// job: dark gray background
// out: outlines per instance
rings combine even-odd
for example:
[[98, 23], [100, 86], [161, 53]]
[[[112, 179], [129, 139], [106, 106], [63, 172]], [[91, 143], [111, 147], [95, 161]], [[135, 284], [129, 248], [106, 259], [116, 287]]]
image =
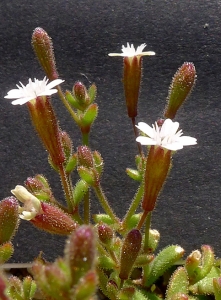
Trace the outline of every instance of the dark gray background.
[[[173, 166], [153, 216], [152, 227], [158, 229], [162, 235], [160, 247], [170, 244], [179, 244], [185, 248], [187, 253], [203, 244], [211, 244], [215, 249], [217, 255], [221, 255], [219, 234], [220, 230], [220, 197], [221, 155], [220, 151], [221, 139], [220, 127], [221, 101], [221, 36], [220, 31], [221, 1], [198, 0], [190, 1], [141, 0], [131, 1], [108, 0], [92, 1], [87, 0], [25, 1], [11, 0], [0, 2], [0, 72], [1, 102], [0, 135], [1, 179], [0, 200], [10, 195], [10, 191], [17, 184], [22, 184], [27, 177], [41, 172], [48, 177], [56, 197], [62, 198], [59, 179], [47, 164], [47, 156], [33, 129], [26, 106], [13, 106], [2, 97], [20, 81], [26, 84], [29, 77], [42, 79], [44, 74], [35, 58], [30, 42], [31, 36], [35, 26], [43, 27], [53, 39], [60, 77], [65, 80], [63, 88], [71, 89], [74, 82], [79, 79], [88, 84], [81, 72], [86, 75], [90, 81], [97, 83], [98, 91], [99, 116], [91, 134], [91, 148], [99, 150], [105, 160], [105, 171], [102, 183], [105, 192], [118, 215], [123, 216], [138, 186], [125, 173], [126, 167], [134, 167], [134, 156], [137, 150], [134, 141], [133, 132], [126, 114], [122, 84], [122, 58], [107, 57], [109, 52], [120, 52], [122, 44], [133, 43], [137, 46], [147, 42], [147, 50], [156, 51], [156, 57], [144, 57], [144, 68], [139, 107], [138, 121], [144, 121], [150, 124], [160, 117], [164, 107], [171, 78], [179, 66], [185, 61], [194, 62], [198, 75], [197, 84], [191, 96], [176, 118], [185, 134], [196, 137], [199, 141], [197, 146], [187, 147], [174, 155]], [[27, 222], [23, 221], [14, 240], [16, 251], [11, 261], [22, 262], [31, 261], [42, 249], [50, 261], [63, 252], [64, 239], [40, 232]], [[69, 132], [76, 148], [81, 139], [76, 127], [56, 96], [52, 99], [62, 128]], [[102, 211], [96, 201], [92, 200], [93, 211]]]

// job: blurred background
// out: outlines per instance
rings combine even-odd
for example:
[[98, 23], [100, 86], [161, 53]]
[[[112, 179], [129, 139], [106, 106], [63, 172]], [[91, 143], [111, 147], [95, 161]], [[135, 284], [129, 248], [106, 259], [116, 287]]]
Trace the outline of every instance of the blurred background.
[[[22, 1], [12, 0], [8, 1], [2, 0], [0, 4], [0, 95], [1, 99], [0, 114], [0, 200], [10, 195], [10, 190], [18, 184], [22, 184], [27, 177], [40, 173], [47, 177], [56, 197], [62, 201], [63, 197], [61, 192], [59, 179], [47, 163], [47, 156], [32, 126], [26, 106], [14, 106], [3, 97], [20, 81], [27, 84], [29, 78], [43, 79], [44, 75], [36, 59], [30, 42], [33, 30], [39, 26], [46, 30], [53, 40], [59, 75], [65, 81], [62, 85], [63, 89], [71, 89], [76, 80], [82, 80], [86, 85], [95, 82], [98, 89], [97, 102], [99, 106], [99, 115], [91, 133], [91, 149], [99, 150], [105, 161], [105, 170], [102, 182], [103, 189], [118, 216], [123, 217], [138, 186], [124, 173], [127, 167], [135, 167], [134, 158], [137, 152], [130, 120], [127, 116], [122, 84], [122, 57], [108, 57], [109, 52], [121, 52], [121, 47], [128, 42], [137, 46], [143, 43], [147, 44], [146, 50], [156, 51], [156, 56], [143, 58], [143, 76], [140, 96], [138, 121], [143, 121], [151, 125], [158, 118], [162, 116], [171, 79], [178, 68], [186, 61], [194, 62], [197, 72], [197, 83], [190, 97], [176, 117], [185, 135], [196, 137], [198, 141], [198, 146], [187, 147], [173, 156], [173, 166], [152, 218], [152, 228], [159, 230], [161, 234], [160, 248], [168, 244], [179, 244], [186, 250], [186, 254], [204, 244], [209, 244], [214, 247], [217, 255], [221, 256], [220, 225], [221, 130], [221, 100], [221, 37], [220, 32], [221, 2], [214, 0], [185, 0], [181, 1], [153, 0], [104, 0], [92, 1], [88, 0]], [[65, 238], [40, 232], [27, 222], [22, 221], [14, 241], [15, 249], [11, 262], [28, 262], [33, 260], [42, 249], [48, 261], [63, 253]], [[75, 149], [80, 144], [80, 135], [76, 126], [62, 105], [59, 99], [56, 95], [53, 101], [62, 129], [67, 131], [72, 138]], [[93, 199], [91, 206], [94, 212], [103, 212], [97, 201]], [[72, 177], [77, 181], [77, 174]]]

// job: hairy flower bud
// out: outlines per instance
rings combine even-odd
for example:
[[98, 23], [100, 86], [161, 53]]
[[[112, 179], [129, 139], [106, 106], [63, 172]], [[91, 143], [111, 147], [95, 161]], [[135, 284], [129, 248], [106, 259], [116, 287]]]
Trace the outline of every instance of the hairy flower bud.
[[18, 210], [19, 208], [19, 204], [16, 198], [11, 196], [11, 197], [6, 198], [0, 202], [0, 244], [2, 244], [11, 240], [13, 236], [14, 235], [19, 223], [19, 217], [18, 219], [19, 214]]
[[189, 62], [185, 62], [178, 70], [175, 74], [172, 81], [170, 87], [167, 101], [168, 101], [166, 108], [165, 107], [164, 117], [167, 118], [173, 119], [175, 116], [178, 110], [188, 96], [191, 92], [195, 83], [196, 79], [196, 72], [194, 64]]
[[51, 80], [57, 79], [59, 77], [58, 74], [56, 67], [55, 59], [54, 55], [53, 46], [51, 39], [45, 30], [39, 27], [37, 27], [34, 31], [32, 37], [32, 45], [34, 49], [36, 55], [38, 59], [48, 78]]
[[141, 247], [142, 237], [142, 236], [139, 230], [135, 229], [132, 229], [127, 235], [123, 243], [121, 251], [120, 268], [120, 272], [119, 277], [123, 280], [124, 280], [128, 279], [135, 261], [139, 253]]
[[95, 261], [96, 255], [96, 238], [94, 230], [91, 226], [83, 225], [76, 229], [76, 231], [72, 233], [66, 246], [66, 254], [67, 260], [71, 269], [72, 277], [73, 284], [76, 284], [82, 276], [84, 276], [88, 271], [93, 269]]

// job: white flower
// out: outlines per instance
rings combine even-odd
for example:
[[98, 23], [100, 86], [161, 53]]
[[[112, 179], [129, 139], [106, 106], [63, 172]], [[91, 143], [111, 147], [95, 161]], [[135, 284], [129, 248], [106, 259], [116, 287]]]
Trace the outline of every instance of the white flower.
[[41, 204], [41, 202], [33, 195], [29, 192], [28, 192], [26, 188], [20, 185], [17, 185], [14, 190], [11, 190], [12, 194], [21, 202], [25, 204], [24, 205], [23, 207], [19, 207], [20, 217], [21, 219], [30, 220], [34, 218], [35, 218], [35, 216], [42, 213]]
[[135, 126], [149, 137], [144, 136], [140, 136], [135, 140], [143, 145], [156, 145], [160, 146], [169, 150], [175, 151], [183, 148], [183, 146], [193, 145], [197, 144], [197, 140], [195, 138], [187, 136], [182, 136], [182, 130], [177, 131], [179, 127], [179, 123], [178, 122], [174, 122], [170, 119], [166, 119], [161, 127], [158, 126], [157, 123], [151, 127], [147, 124], [143, 122], [138, 123], [138, 127], [137, 125]]
[[145, 43], [137, 47], [137, 49], [136, 51], [133, 44], [131, 44], [131, 47], [129, 43], [128, 42], [126, 48], [123, 44], [122, 49], [122, 53], [111, 53], [107, 54], [110, 56], [114, 56], [131, 57], [138, 56], [151, 55], [155, 55], [155, 52], [152, 51], [142, 52], [146, 45]]
[[53, 94], [57, 92], [57, 89], [52, 89], [55, 87], [63, 82], [64, 82], [64, 80], [58, 79], [54, 80], [49, 83], [48, 84], [48, 80], [45, 76], [43, 80], [39, 80], [35, 78], [33, 82], [30, 78], [29, 83], [25, 86], [20, 82], [21, 86], [17, 85], [16, 85], [18, 89], [14, 89], [10, 90], [6, 96], [3, 98], [10, 99], [17, 99], [13, 101], [12, 102], [13, 105], [20, 105], [24, 104], [29, 101], [35, 99], [39, 96], [48, 96]]

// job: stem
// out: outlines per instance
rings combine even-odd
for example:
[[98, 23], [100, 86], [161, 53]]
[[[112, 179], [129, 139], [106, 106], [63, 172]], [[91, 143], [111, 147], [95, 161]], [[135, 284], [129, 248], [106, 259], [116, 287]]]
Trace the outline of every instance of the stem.
[[119, 224], [119, 220], [115, 215], [113, 211], [109, 205], [105, 195], [104, 194], [101, 188], [100, 183], [98, 186], [94, 186], [94, 189], [97, 196], [106, 214], [108, 214], [114, 222], [114, 223]]
[[[133, 128], [135, 136], [136, 139], [138, 136], [138, 131], [136, 125], [135, 127], [136, 120], [134, 116], [133, 118], [131, 118]], [[140, 155], [143, 156], [143, 152], [142, 149], [141, 144], [137, 142], [137, 144], [138, 150]]]
[[57, 86], [58, 94], [59, 96], [65, 106], [69, 112], [76, 123], [78, 124], [78, 119], [76, 114], [73, 109], [72, 109], [70, 105], [66, 99], [64, 95], [60, 86], [60, 85]]
[[129, 209], [122, 222], [122, 228], [123, 230], [126, 229], [128, 221], [129, 221], [134, 214], [141, 201], [142, 196], [143, 196], [144, 185], [143, 181], [140, 185], [138, 190], [133, 200], [132, 201], [131, 205]]
[[144, 253], [148, 253], [148, 249], [149, 249], [148, 245], [149, 241], [149, 234], [151, 222], [151, 218], [152, 214], [153, 213], [149, 212], [146, 219], [145, 230], [144, 248]]
[[84, 196], [84, 224], [89, 224], [90, 222], [90, 201], [89, 196], [89, 192], [88, 190]]
[[145, 221], [148, 214], [148, 211], [144, 211], [139, 222], [137, 226], [137, 229], [140, 230], [143, 225], [144, 221]]
[[88, 146], [89, 146], [89, 133], [82, 133], [82, 144]]

